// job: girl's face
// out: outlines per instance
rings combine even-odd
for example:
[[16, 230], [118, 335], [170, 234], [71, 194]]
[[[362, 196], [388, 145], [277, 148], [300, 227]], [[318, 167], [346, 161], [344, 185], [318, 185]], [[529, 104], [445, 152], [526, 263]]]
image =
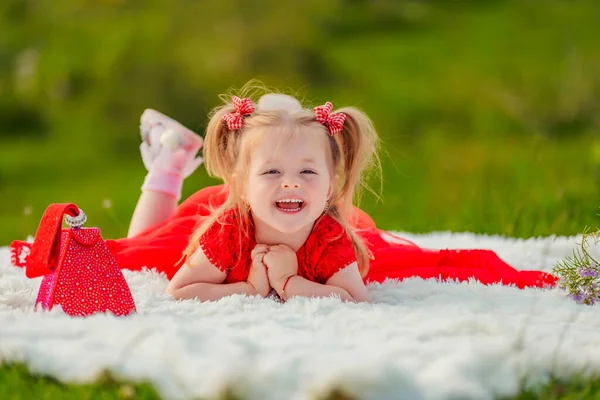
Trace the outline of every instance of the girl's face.
[[281, 140], [281, 133], [277, 130], [265, 132], [261, 140], [251, 152], [248, 179], [245, 189], [245, 200], [249, 203], [254, 218], [283, 233], [295, 233], [312, 224], [322, 213], [330, 193], [331, 183], [331, 176], [329, 168], [329, 144], [325, 133], [317, 129], [303, 128], [293, 140]]

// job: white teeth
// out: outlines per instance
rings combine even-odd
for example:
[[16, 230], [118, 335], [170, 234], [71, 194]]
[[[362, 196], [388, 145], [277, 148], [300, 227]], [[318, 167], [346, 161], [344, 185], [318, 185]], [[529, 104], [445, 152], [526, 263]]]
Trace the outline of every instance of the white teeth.
[[[302, 210], [304, 203], [304, 201], [299, 199], [291, 198], [287, 198], [289, 199], [284, 199], [278, 200], [275, 202], [278, 208], [283, 211], [286, 212], [294, 212]], [[291, 208], [283, 208], [279, 205], [282, 203], [297, 203], [299, 207]]]

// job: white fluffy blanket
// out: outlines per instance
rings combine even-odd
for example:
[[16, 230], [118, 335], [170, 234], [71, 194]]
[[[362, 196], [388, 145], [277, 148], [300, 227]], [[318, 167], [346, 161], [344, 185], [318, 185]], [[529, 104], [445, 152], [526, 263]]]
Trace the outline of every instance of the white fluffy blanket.
[[[33, 372], [47, 373], [67, 382], [92, 382], [105, 368], [121, 379], [151, 381], [165, 398], [213, 397], [228, 388], [245, 399], [307, 399], [322, 396], [337, 388], [360, 399], [485, 399], [516, 394], [521, 388], [542, 385], [551, 375], [600, 374], [600, 308], [575, 304], [558, 290], [520, 290], [512, 287], [486, 286], [476, 283], [442, 283], [417, 279], [369, 285], [375, 304], [345, 304], [336, 299], [294, 299], [284, 304], [268, 299], [233, 296], [216, 302], [176, 301], [161, 293], [168, 281], [154, 272], [124, 272], [138, 307], [138, 314], [123, 318], [103, 314], [85, 318], [70, 318], [60, 311], [34, 312], [33, 307], [40, 280], [26, 278], [23, 271], [10, 265], [8, 247], [0, 248], [0, 360], [25, 362]], [[571, 254], [580, 238], [553, 237], [522, 240], [468, 234], [434, 233], [426, 235], [399, 234], [422, 246], [436, 248], [490, 248], [518, 269], [539, 269], [550, 271], [555, 261]]]

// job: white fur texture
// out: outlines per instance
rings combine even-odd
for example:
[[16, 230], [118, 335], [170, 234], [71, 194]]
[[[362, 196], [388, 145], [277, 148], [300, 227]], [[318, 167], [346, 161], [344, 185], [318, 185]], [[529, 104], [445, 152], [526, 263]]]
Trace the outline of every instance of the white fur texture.
[[[67, 382], [91, 382], [106, 368], [122, 380], [151, 380], [165, 398], [213, 397], [227, 388], [247, 399], [309, 399], [324, 395], [336, 387], [361, 399], [489, 399], [516, 394], [521, 388], [541, 385], [553, 374], [563, 378], [579, 373], [600, 375], [600, 308], [575, 304], [558, 290], [520, 290], [512, 287], [486, 286], [476, 283], [442, 283], [417, 279], [369, 285], [374, 304], [345, 304], [336, 299], [293, 299], [284, 304], [268, 299], [233, 296], [216, 302], [176, 301], [161, 293], [168, 281], [155, 272], [124, 272], [138, 307], [138, 314], [123, 318], [103, 314], [85, 318], [70, 318], [60, 311], [34, 312], [33, 307], [40, 279], [26, 279], [23, 271], [10, 265], [8, 247], [0, 248], [0, 360], [25, 362], [33, 372], [47, 373]], [[551, 237], [520, 240], [460, 233], [434, 233], [423, 235], [399, 234], [422, 246], [436, 248], [488, 248], [519, 269], [539, 269], [550, 271], [555, 261], [571, 255], [579, 237]]]

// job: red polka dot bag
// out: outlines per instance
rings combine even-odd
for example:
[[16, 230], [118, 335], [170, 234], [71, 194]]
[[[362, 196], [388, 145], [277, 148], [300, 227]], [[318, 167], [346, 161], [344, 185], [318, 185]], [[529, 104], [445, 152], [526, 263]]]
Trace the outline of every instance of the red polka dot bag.
[[[13, 265], [25, 267], [26, 277], [33, 278], [43, 276], [36, 301], [35, 307], [41, 306], [43, 310], [50, 310], [56, 305], [60, 305], [65, 313], [74, 316], [84, 316], [108, 311], [118, 316], [124, 316], [136, 311], [135, 303], [124, 276], [101, 236], [99, 227], [82, 227], [86, 220], [85, 214], [73, 203], [50, 204], [44, 213], [32, 244], [21, 241], [14, 241], [11, 245], [11, 258]], [[62, 229], [63, 216], [70, 228]]]

